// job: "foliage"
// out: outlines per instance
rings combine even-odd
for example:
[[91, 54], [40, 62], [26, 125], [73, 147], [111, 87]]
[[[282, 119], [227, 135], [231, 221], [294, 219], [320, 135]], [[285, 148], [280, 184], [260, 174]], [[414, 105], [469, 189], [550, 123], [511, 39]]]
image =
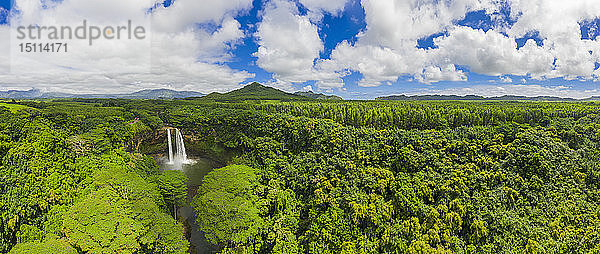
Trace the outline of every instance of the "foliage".
[[48, 235], [43, 241], [39, 242], [37, 241], [17, 244], [9, 253], [12, 254], [35, 254], [42, 253], [65, 254], [78, 254], [77, 250], [68, 244], [64, 239], [60, 239], [54, 235]]
[[198, 225], [206, 234], [206, 238], [214, 244], [219, 244], [225, 247], [232, 248], [239, 250], [251, 250], [259, 244], [256, 240], [262, 228], [263, 221], [260, 215], [260, 201], [254, 192], [257, 190], [257, 177], [253, 169], [247, 166], [232, 165], [212, 171], [204, 178], [204, 182], [200, 188], [197, 195], [194, 200], [193, 206], [199, 214], [198, 219]]
[[8, 109], [12, 112], [14, 113], [20, 110], [26, 109], [30, 109], [32, 108], [22, 105], [16, 104], [0, 103], [0, 107], [3, 107]]
[[191, 99], [173, 101], [93, 99], [19, 103], [35, 109], [12, 111], [0, 106], [0, 252], [30, 252], [34, 249], [104, 253], [180, 253], [188, 250], [182, 226], [169, 215], [173, 203], [180, 204], [187, 193], [184, 176], [178, 172], [160, 172], [151, 157], [137, 153], [140, 143], [165, 142], [159, 129], [166, 124], [182, 129], [191, 147], [208, 148], [237, 164], [214, 170], [205, 177], [193, 201], [198, 223], [208, 239], [226, 253], [594, 253], [600, 251], [600, 103], [487, 102], [291, 101], [260, 101], [267, 98], [244, 93], [232, 100]]
[[186, 175], [180, 171], [168, 170], [163, 172], [159, 175], [157, 180], [159, 188], [167, 207], [171, 208], [175, 206], [178, 207], [182, 206], [185, 203], [187, 195], [187, 187], [186, 183], [188, 180]]
[[98, 253], [132, 252], [155, 253], [182, 253], [187, 251], [189, 243], [184, 239], [183, 226], [169, 216], [158, 186], [153, 180], [158, 174], [158, 168], [151, 157], [125, 152], [126, 144], [135, 138], [139, 130], [127, 126], [133, 115], [120, 108], [108, 108], [95, 105], [72, 103], [49, 103], [29, 104], [41, 110], [15, 111], [0, 110], [0, 231], [0, 252], [5, 253], [12, 249], [12, 253], [77, 253], [77, 250]]
[[[176, 109], [164, 120], [176, 122], [208, 140], [212, 140], [238, 152], [247, 164], [257, 169], [258, 186], [264, 185], [265, 191], [253, 192], [266, 208], [259, 214], [264, 222], [264, 230], [258, 252], [278, 252], [277, 241], [290, 239], [285, 246], [306, 253], [516, 253], [587, 253], [600, 245], [600, 230], [598, 194], [598, 142], [599, 120], [593, 112], [599, 110], [595, 104], [568, 103], [519, 103], [517, 107], [507, 103], [433, 103], [431, 107], [420, 102], [391, 104], [387, 102], [373, 103], [373, 109], [364, 106], [370, 102], [346, 102], [326, 104], [358, 112], [355, 124], [324, 119], [289, 116], [288, 112], [307, 109], [319, 111], [319, 104], [295, 103], [263, 104], [219, 106], [199, 104]], [[414, 119], [416, 125], [407, 125], [401, 128], [368, 120], [369, 112], [388, 105], [422, 108], [424, 115], [438, 115], [435, 121], [423, 121], [420, 114], [393, 110], [398, 114], [408, 114], [403, 119]], [[276, 209], [278, 203], [271, 193], [289, 192], [298, 202], [296, 208], [286, 211]], [[200, 221], [215, 217], [198, 206]], [[438, 121], [452, 124], [428, 128]], [[449, 110], [460, 112], [449, 116], [441, 113]], [[377, 123], [376, 128], [354, 127]], [[491, 120], [487, 116], [508, 116]], [[283, 219], [293, 223], [279, 223]], [[275, 110], [284, 114], [272, 114]]]

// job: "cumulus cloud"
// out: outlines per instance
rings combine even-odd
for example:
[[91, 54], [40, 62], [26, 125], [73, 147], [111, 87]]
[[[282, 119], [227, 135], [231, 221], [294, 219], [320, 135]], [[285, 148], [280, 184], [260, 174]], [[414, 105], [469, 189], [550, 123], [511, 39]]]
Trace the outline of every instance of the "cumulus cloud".
[[262, 20], [258, 28], [257, 36], [260, 46], [255, 54], [258, 59], [257, 64], [262, 68], [270, 72], [274, 72], [279, 79], [292, 82], [302, 82], [307, 80], [310, 76], [312, 72], [314, 60], [319, 57], [319, 52], [325, 49], [317, 31], [317, 26], [311, 23], [308, 17], [299, 15], [297, 7], [294, 2], [281, 1], [277, 0], [268, 5]]
[[312, 80], [318, 81], [318, 87], [322, 89], [341, 88], [343, 84], [339, 70], [330, 70], [324, 67], [315, 65], [315, 61], [319, 58], [320, 52], [324, 50], [324, 46], [318, 33], [318, 27], [310, 21], [309, 15], [300, 15], [296, 3], [280, 0], [276, 0], [269, 3], [263, 16], [263, 20], [259, 25], [256, 35], [259, 45], [258, 51], [253, 55], [258, 58], [257, 65], [267, 71], [274, 73], [276, 87], [284, 87], [282, 84], [287, 84], [285, 87], [291, 87], [291, 83], [300, 83]]
[[[428, 0], [360, 0], [365, 12], [366, 28], [360, 32], [355, 40], [338, 43], [328, 59], [319, 59], [325, 47], [319, 32], [323, 25], [321, 18], [326, 14], [341, 15], [349, 0], [271, 0], [266, 2], [254, 34], [249, 34], [235, 18], [251, 9], [253, 0], [178, 0], [166, 8], [157, 0], [124, 1], [120, 0], [68, 0], [58, 1], [36, 0], [15, 0], [19, 13], [10, 18], [13, 24], [59, 24], [78, 25], [84, 19], [97, 25], [114, 25], [131, 19], [148, 27], [150, 40], [138, 45], [125, 41], [102, 41], [89, 48], [81, 41], [69, 45], [75, 50], [66, 55], [28, 56], [15, 58], [15, 54], [0, 53], [0, 77], [3, 87], [44, 87], [65, 91], [75, 88], [79, 91], [127, 91], [163, 87], [198, 90], [205, 92], [231, 90], [255, 75], [244, 71], [234, 70], [223, 64], [231, 59], [231, 49], [248, 36], [253, 36], [258, 45], [256, 65], [275, 75], [271, 85], [288, 90], [293, 89], [292, 84], [315, 80], [314, 90], [330, 91], [344, 88], [343, 77], [355, 72], [362, 74], [359, 86], [374, 87], [392, 83], [403, 77], [429, 84], [444, 81], [468, 81], [470, 73], [489, 75], [505, 83], [523, 83], [524, 78], [538, 80], [561, 78], [569, 80], [600, 80], [600, 69], [595, 68], [600, 59], [600, 38], [582, 39], [581, 26], [600, 17], [600, 7], [595, 0], [564, 1], [548, 0], [458, 0], [450, 1]], [[483, 11], [494, 23], [486, 31], [458, 24], [472, 11]], [[433, 40], [434, 47], [428, 49], [418, 48], [418, 40], [435, 34], [440, 35]], [[0, 48], [16, 50], [14, 40], [2, 39]], [[515, 40], [531, 34], [538, 35], [538, 41], [530, 40], [518, 45]], [[6, 25], [0, 25], [0, 36], [7, 39], [12, 31]], [[524, 92], [536, 90], [515, 90], [520, 87], [501, 87]], [[298, 4], [306, 7], [307, 13], [299, 11]], [[510, 18], [500, 12], [510, 10]], [[0, 10], [0, 19], [7, 12]], [[15, 70], [28, 74], [16, 75]]]
[[547, 73], [547, 77], [565, 77], [568, 79], [573, 79], [577, 77], [582, 77], [589, 78], [594, 75], [594, 62], [598, 62], [600, 55], [600, 50], [598, 41], [592, 40], [582, 40], [581, 36], [580, 21], [596, 19], [600, 17], [600, 7], [595, 0], [567, 1], [556, 1], [546, 0], [528, 1], [514, 0], [509, 2], [511, 8], [514, 12], [521, 13], [517, 21], [508, 32], [509, 37], [519, 37], [531, 31], [537, 31], [542, 38], [544, 38], [545, 50], [556, 58], [556, 64], [555, 69]]
[[332, 52], [331, 61], [320, 63], [332, 72], [337, 72], [343, 74], [342, 70], [353, 70], [361, 73], [364, 77], [358, 84], [362, 86], [371, 87], [396, 81], [400, 76], [412, 76], [417, 80], [426, 83], [436, 82], [445, 80], [458, 81], [466, 81], [466, 75], [463, 71], [457, 70], [451, 59], [438, 53], [434, 54], [426, 50], [417, 48], [417, 40], [452, 27], [453, 21], [462, 17], [469, 11], [482, 8], [487, 5], [478, 1], [465, 0], [453, 1], [419, 1], [415, 0], [405, 1], [393, 1], [363, 0], [362, 4], [365, 10], [367, 27], [365, 31], [358, 35], [358, 41], [353, 44], [342, 42]]
[[[439, 32], [452, 25], [453, 21], [464, 17], [468, 11], [480, 9], [487, 5], [479, 1], [473, 0], [440, 1], [432, 0], [409, 0], [405, 1], [373, 0], [363, 0], [362, 4], [365, 10], [367, 27], [367, 31], [363, 34], [361, 39], [364, 43], [375, 44], [385, 47], [396, 49], [409, 45], [416, 46], [416, 40], [423, 37]], [[489, 4], [489, 8], [494, 7]]]
[[367, 87], [377, 86], [386, 81], [394, 81], [401, 75], [412, 73], [421, 70], [419, 66], [412, 63], [422, 61], [423, 55], [416, 51], [407, 51], [399, 52], [394, 49], [376, 46], [366, 45], [352, 45], [347, 42], [341, 42], [331, 54], [331, 61], [318, 62], [322, 69], [327, 69], [331, 72], [344, 69], [350, 69], [361, 72], [365, 78], [358, 84]]
[[346, 4], [348, 0], [300, 0], [300, 2], [303, 6], [312, 11], [318, 12], [319, 11], [330, 12], [328, 13], [338, 14], [342, 11], [343, 11]]
[[417, 80], [424, 83], [433, 83], [443, 81], [467, 81], [466, 75], [462, 70], [457, 70], [454, 64], [450, 64], [445, 66], [440, 67], [434, 66], [429, 66], [425, 67], [421, 75], [416, 75], [415, 78]]
[[501, 76], [500, 79], [502, 83], [512, 83], [513, 81], [513, 79], [507, 76]]
[[466, 27], [458, 27], [449, 32], [448, 36], [438, 38], [434, 41], [440, 48], [432, 50], [430, 55], [434, 58], [450, 59], [455, 64], [469, 66], [471, 70], [477, 73], [493, 76], [498, 76], [507, 74], [520, 75], [525, 75], [530, 74], [539, 77], [548, 74], [552, 69], [554, 58], [552, 54], [547, 49], [540, 47], [532, 40], [527, 41], [524, 47], [517, 49], [517, 44], [515, 40], [505, 36], [493, 30], [486, 32]]
[[155, 12], [153, 16], [154, 24], [158, 30], [170, 32], [177, 31], [182, 31], [198, 23], [204, 23], [211, 22], [219, 25], [224, 18], [234, 16], [241, 11], [251, 8], [252, 4], [252, 0], [205, 0], [201, 1], [195, 0], [178, 0], [173, 2], [172, 6], [166, 7], [159, 7]]
[[[535, 0], [517, 0], [497, 1], [475, 0], [444, 1], [424, 0], [394, 1], [362, 0], [366, 16], [367, 29], [358, 35], [358, 41], [352, 44], [345, 42], [339, 44], [333, 51], [331, 61], [322, 62], [330, 71], [349, 70], [360, 72], [365, 78], [360, 82], [365, 86], [375, 86], [392, 82], [403, 76], [409, 76], [423, 83], [433, 83], [441, 81], [466, 81], [468, 77], [466, 73], [456, 69], [456, 65], [466, 66], [470, 72], [493, 76], [517, 75], [539, 80], [554, 78], [577, 79], [598, 79], [600, 71], [595, 70], [595, 63], [600, 61], [600, 40], [581, 40], [580, 23], [585, 20], [592, 20], [600, 17], [600, 7], [593, 0], [571, 1]], [[456, 21], [463, 19], [468, 12], [482, 10], [496, 22], [490, 29], [486, 31], [458, 25]], [[416, 40], [438, 33], [444, 34], [434, 40], [435, 47], [429, 50], [419, 49]], [[516, 39], [537, 31], [542, 41], [541, 47], [533, 40], [526, 41], [525, 46], [517, 47]], [[512, 25], [497, 13], [506, 8], [512, 10], [509, 19], [517, 21]]]
[[[165, 8], [154, 0], [132, 1], [108, 0], [91, 0], [85, 1], [69, 0], [59, 1], [18, 0], [14, 3], [18, 13], [11, 18], [11, 27], [0, 25], [0, 35], [11, 38], [0, 42], [0, 47], [10, 49], [12, 54], [5, 53], [0, 55], [0, 78], [2, 82], [2, 88], [29, 88], [33, 86], [44, 90], [81, 93], [98, 92], [127, 92], [152, 88], [168, 88], [180, 90], [195, 90], [203, 92], [226, 91], [239, 87], [240, 83], [254, 75], [247, 72], [234, 70], [221, 63], [229, 59], [228, 50], [245, 36], [238, 23], [232, 16], [251, 7], [251, 1], [201, 1], [177, 0], [170, 8]], [[101, 27], [126, 25], [130, 19], [135, 27], [139, 25], [145, 27], [147, 37], [143, 40], [97, 40], [92, 47], [85, 40], [66, 40], [69, 44], [69, 52], [52, 54], [20, 54], [15, 37], [17, 26], [35, 24], [42, 26], [80, 26], [85, 19], [87, 24]], [[218, 28], [214, 31], [207, 31], [200, 28], [197, 23], [209, 22]]]

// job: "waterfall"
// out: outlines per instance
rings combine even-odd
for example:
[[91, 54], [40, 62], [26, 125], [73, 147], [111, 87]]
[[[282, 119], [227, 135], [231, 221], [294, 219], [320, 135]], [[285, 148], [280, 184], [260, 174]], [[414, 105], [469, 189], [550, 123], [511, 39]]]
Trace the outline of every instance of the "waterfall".
[[169, 154], [168, 152], [169, 159], [168, 164], [174, 164], [173, 157], [172, 141], [170, 129], [167, 129], [167, 134], [168, 146]]
[[176, 160], [177, 160], [184, 164], [188, 162], [185, 146], [184, 142], [183, 137], [179, 129], [176, 129], [176, 156], [175, 154]]
[[171, 129], [167, 129], [167, 137], [169, 154], [168, 155], [168, 165], [175, 165], [175, 169], [182, 170], [182, 164], [190, 164], [194, 161], [188, 160], [186, 150], [182, 133], [179, 129], [175, 128], [175, 147], [173, 148], [172, 136]]

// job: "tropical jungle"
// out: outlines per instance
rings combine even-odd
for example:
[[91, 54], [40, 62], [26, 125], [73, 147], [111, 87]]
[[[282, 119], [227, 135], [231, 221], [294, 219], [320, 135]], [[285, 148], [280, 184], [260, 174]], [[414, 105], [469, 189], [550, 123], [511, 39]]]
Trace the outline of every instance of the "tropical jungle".
[[491, 101], [353, 101], [317, 99], [290, 94], [255, 83], [233, 92], [181, 99], [57, 99], [0, 101], [0, 253], [349, 253], [600, 253], [600, 104], [596, 102]]

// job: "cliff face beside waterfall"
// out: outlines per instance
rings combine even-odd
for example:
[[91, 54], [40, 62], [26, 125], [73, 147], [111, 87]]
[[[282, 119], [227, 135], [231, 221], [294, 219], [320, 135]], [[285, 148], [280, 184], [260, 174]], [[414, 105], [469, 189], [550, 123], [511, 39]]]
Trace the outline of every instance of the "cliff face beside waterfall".
[[[186, 129], [180, 129], [180, 137], [183, 142], [185, 151], [186, 159], [201, 157], [223, 164], [230, 158], [233, 156], [232, 152], [225, 149], [221, 146], [214, 143], [214, 138], [210, 133], [206, 134], [196, 133]], [[166, 126], [157, 130], [151, 135], [143, 141], [139, 148], [140, 153], [151, 155], [156, 158], [164, 158], [168, 161], [169, 153], [168, 137], [171, 133], [171, 154], [173, 154], [173, 161], [176, 156], [177, 151], [176, 132], [176, 128]]]
[[235, 151], [229, 151], [215, 142], [216, 138], [216, 134], [214, 130], [201, 133], [190, 129], [182, 128], [175, 128], [168, 125], [153, 131], [144, 137], [137, 149], [128, 149], [132, 152], [150, 155], [157, 160], [164, 160], [168, 161], [169, 154], [168, 135], [170, 131], [173, 159], [177, 150], [176, 145], [176, 129], [180, 130], [180, 137], [183, 142], [187, 159], [192, 159], [203, 158], [214, 162], [218, 165], [224, 165], [235, 155]]

